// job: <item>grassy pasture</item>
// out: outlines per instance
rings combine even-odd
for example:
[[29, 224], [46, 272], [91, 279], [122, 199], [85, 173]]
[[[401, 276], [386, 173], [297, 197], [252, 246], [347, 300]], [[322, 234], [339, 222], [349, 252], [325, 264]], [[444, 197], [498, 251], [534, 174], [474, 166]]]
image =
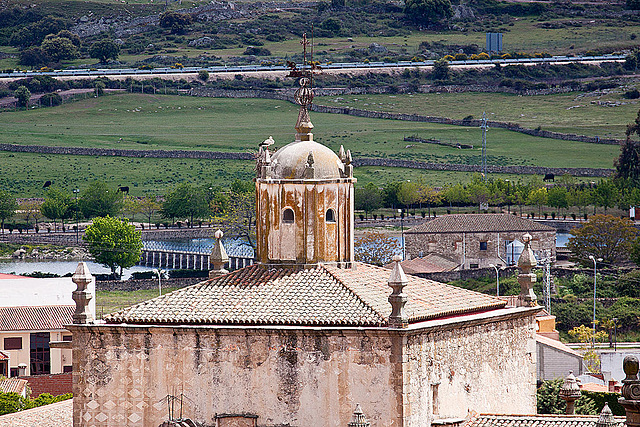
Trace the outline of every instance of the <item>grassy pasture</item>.
[[[156, 297], [158, 296], [158, 289], [146, 289], [148, 290], [125, 291], [96, 291], [96, 314], [98, 318], [102, 318], [105, 315]], [[164, 295], [180, 288], [175, 287], [162, 288], [162, 294]], [[194, 278], [194, 283], [198, 283], [198, 280]]]
[[[232, 151], [255, 151], [258, 143], [272, 135], [278, 148], [293, 140], [296, 107], [288, 102], [257, 99], [228, 99], [136, 94], [118, 94], [70, 103], [58, 107], [0, 113], [0, 142], [5, 143], [133, 149], [165, 149]], [[83, 189], [91, 180], [99, 179], [111, 184], [130, 185], [133, 195], [141, 195], [148, 191], [160, 193], [179, 182], [216, 183], [224, 184], [235, 179], [249, 179], [253, 174], [251, 161], [214, 161], [190, 159], [142, 159], [84, 156], [48, 155], [0, 152], [0, 184], [18, 193], [38, 196], [43, 181], [52, 180], [63, 187]], [[481, 133], [477, 128], [361, 118], [342, 115], [312, 113], [316, 139], [337, 152], [341, 144], [352, 150], [354, 157], [383, 157], [447, 163], [480, 164]], [[489, 133], [488, 164], [515, 165], [523, 164], [556, 167], [611, 167], [619, 147], [538, 138], [493, 128]], [[435, 185], [468, 178], [468, 174], [411, 171], [375, 167], [357, 170], [356, 175], [363, 183], [423, 177]], [[472, 150], [462, 150], [438, 145], [405, 142], [402, 137], [410, 135], [471, 144], [477, 147]]]
[[[470, 115], [479, 119], [485, 110], [490, 120], [518, 123], [529, 128], [540, 128], [547, 130], [605, 137], [624, 138], [627, 124], [635, 121], [640, 105], [638, 100], [623, 99], [624, 89], [616, 88], [604, 92], [582, 93], [573, 93], [533, 96], [523, 96], [501, 93], [444, 93], [401, 95], [363, 95], [332, 97], [316, 97], [318, 104], [356, 107], [369, 110], [403, 113], [415, 113], [461, 119]], [[606, 103], [620, 102], [625, 104], [613, 107]]]

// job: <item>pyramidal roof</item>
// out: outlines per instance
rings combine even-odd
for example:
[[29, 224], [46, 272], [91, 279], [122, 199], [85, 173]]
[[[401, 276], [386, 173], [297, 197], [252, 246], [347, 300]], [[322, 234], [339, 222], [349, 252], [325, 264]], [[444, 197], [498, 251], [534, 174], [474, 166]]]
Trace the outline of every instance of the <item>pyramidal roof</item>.
[[[346, 269], [322, 264], [312, 268], [251, 266], [173, 292], [138, 304], [106, 316], [107, 323], [227, 325], [234, 324], [269, 325], [330, 326], [386, 326], [392, 308], [387, 299], [392, 289], [388, 286], [389, 270], [361, 263], [355, 263], [355, 269]], [[408, 282], [403, 292], [409, 296], [405, 308], [410, 323], [453, 315], [503, 308], [506, 303], [495, 297], [408, 275]]]

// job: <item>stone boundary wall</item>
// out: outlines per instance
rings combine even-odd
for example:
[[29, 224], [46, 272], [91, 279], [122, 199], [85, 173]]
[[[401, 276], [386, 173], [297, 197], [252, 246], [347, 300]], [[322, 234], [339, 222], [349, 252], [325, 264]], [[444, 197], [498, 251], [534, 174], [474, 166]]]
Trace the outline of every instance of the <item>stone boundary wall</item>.
[[[337, 107], [313, 104], [311, 109], [316, 112], [351, 115], [359, 117], [445, 124], [459, 126], [478, 127], [482, 124], [480, 119], [461, 120], [442, 117], [413, 114], [384, 112], [347, 107]], [[557, 132], [526, 128], [514, 123], [495, 121], [487, 121], [488, 126], [494, 128], [500, 128], [533, 136], [553, 139], [612, 145], [619, 145], [623, 140]], [[292, 101], [292, 94], [290, 89], [267, 90], [233, 90], [210, 88], [193, 88], [189, 93], [193, 96], [235, 98], [260, 98]], [[379, 88], [372, 90], [368, 88], [347, 88], [343, 89], [335, 88], [323, 89], [314, 89], [315, 96], [332, 96], [349, 94], [386, 93], [385, 88]], [[430, 92], [445, 91], [443, 87], [429, 87]], [[478, 85], [473, 87], [478, 91], [482, 88]], [[453, 88], [453, 92], [459, 91]]]
[[[236, 160], [254, 160], [253, 154], [244, 152], [219, 152], [176, 150], [146, 150], [90, 148], [76, 147], [42, 146], [31, 145], [27, 146], [12, 144], [0, 144], [0, 151], [52, 154], [99, 156], [146, 158], [182, 158], [215, 160], [219, 159]], [[410, 160], [375, 158], [360, 158], [353, 161], [354, 166], [374, 166], [397, 167], [430, 170], [471, 172], [481, 172], [480, 165], [432, 163]], [[569, 174], [573, 176], [588, 177], [608, 177], [613, 173], [613, 169], [580, 168], [554, 168], [530, 166], [486, 166], [489, 173], [534, 174], [543, 174], [552, 173], [558, 175]]]
[[254, 156], [250, 153], [202, 151], [178, 150], [146, 150], [93, 148], [75, 147], [47, 146], [29, 145], [4, 144], [0, 144], [0, 151], [21, 152], [28, 153], [51, 154], [76, 155], [99, 156], [123, 157], [146, 158], [180, 158], [203, 159], [213, 160], [220, 159], [243, 160], [253, 160]]
[[[357, 167], [364, 166], [375, 166], [396, 167], [418, 169], [446, 171], [469, 172], [481, 172], [481, 165], [453, 164], [433, 163], [410, 160], [372, 158], [358, 158], [353, 160], [353, 164]], [[542, 175], [550, 173], [557, 175], [569, 174], [578, 177], [608, 177], [612, 175], [614, 171], [613, 169], [582, 168], [556, 168], [533, 166], [501, 166], [487, 165], [487, 172], [492, 173], [529, 174], [538, 174]]]
[[59, 246], [86, 246], [82, 239], [82, 235], [81, 233], [78, 239], [78, 243], [76, 245], [76, 234], [72, 231], [65, 233], [49, 233], [45, 232], [35, 233], [19, 233], [15, 231], [13, 233], [0, 235], [0, 241], [21, 244], [49, 244]]
[[44, 393], [48, 393], [54, 396], [57, 396], [68, 393], [72, 393], [72, 372], [67, 373], [53, 374], [48, 374], [17, 377], [18, 378], [27, 380], [31, 391], [31, 398], [33, 399]]
[[[100, 281], [96, 281], [96, 291], [132, 291], [141, 290], [158, 289], [158, 281], [156, 277], [151, 279], [131, 279], [123, 281], [118, 280]], [[174, 278], [162, 279], [161, 284], [162, 288], [182, 288], [188, 286], [207, 280], [207, 277], [191, 277], [189, 278]]]

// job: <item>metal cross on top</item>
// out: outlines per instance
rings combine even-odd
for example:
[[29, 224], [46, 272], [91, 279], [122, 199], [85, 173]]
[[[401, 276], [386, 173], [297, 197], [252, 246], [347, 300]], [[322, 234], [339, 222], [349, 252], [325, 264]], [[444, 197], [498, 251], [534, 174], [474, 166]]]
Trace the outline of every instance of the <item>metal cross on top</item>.
[[[308, 78], [312, 80], [312, 75], [320, 72], [321, 68], [318, 64], [313, 61], [313, 42], [308, 39], [305, 32], [300, 42], [303, 48], [303, 61], [300, 69], [296, 63], [287, 60], [287, 65], [291, 70], [288, 76], [289, 77], [299, 78], [304, 77]], [[307, 47], [310, 46], [310, 50], [309, 61], [307, 58]]]

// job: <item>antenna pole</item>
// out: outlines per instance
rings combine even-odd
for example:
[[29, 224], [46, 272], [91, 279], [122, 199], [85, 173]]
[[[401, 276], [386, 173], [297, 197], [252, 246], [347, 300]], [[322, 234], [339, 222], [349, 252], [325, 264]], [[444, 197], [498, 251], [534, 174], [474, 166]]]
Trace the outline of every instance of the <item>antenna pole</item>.
[[487, 124], [486, 113], [487, 112], [483, 112], [481, 128], [482, 130], [482, 160], [481, 169], [482, 177], [483, 181], [486, 180], [487, 172], [486, 145], [486, 133], [489, 128]]

